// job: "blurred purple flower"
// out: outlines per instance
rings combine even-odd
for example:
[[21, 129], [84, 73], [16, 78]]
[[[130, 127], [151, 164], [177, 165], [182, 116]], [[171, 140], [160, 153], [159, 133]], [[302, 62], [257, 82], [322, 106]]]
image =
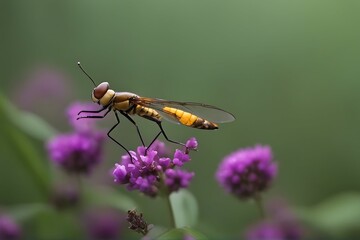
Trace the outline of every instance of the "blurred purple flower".
[[262, 222], [258, 224], [253, 226], [247, 231], [246, 236], [246, 240], [285, 240], [283, 234], [282, 230], [278, 225], [268, 222]]
[[[153, 197], [157, 196], [159, 189], [163, 186], [165, 186], [168, 192], [172, 192], [188, 186], [195, 173], [190, 173], [184, 170], [174, 169], [176, 166], [180, 167], [186, 162], [190, 161], [190, 157], [188, 154], [188, 148], [184, 151], [177, 149], [174, 154], [173, 158], [165, 157], [161, 156], [152, 146], [146, 153], [146, 148], [142, 146], [137, 148], [137, 152], [131, 151], [132, 159], [127, 154], [122, 156], [121, 164], [115, 164], [115, 168], [113, 171], [114, 181], [121, 184], [126, 184], [129, 190], [138, 190], [146, 195]], [[188, 141], [196, 142], [195, 138]], [[162, 146], [159, 142], [157, 146]]]
[[183, 240], [196, 240], [195, 237], [191, 236], [193, 235], [186, 234], [185, 236], [184, 234]]
[[64, 119], [62, 112], [58, 109], [64, 109], [69, 102], [69, 99], [74, 99], [74, 94], [72, 82], [70, 78], [65, 73], [58, 69], [44, 66], [33, 70], [25, 76], [25, 78], [18, 81], [14, 81], [15, 85], [13, 85], [12, 98], [12, 102], [21, 109], [41, 116], [53, 125], [57, 125], [62, 126]]
[[277, 173], [277, 166], [273, 159], [271, 149], [269, 146], [265, 146], [257, 145], [256, 147], [240, 149], [225, 157], [223, 161], [220, 164], [216, 174], [216, 178], [220, 185], [225, 188], [226, 191], [233, 194], [239, 198], [243, 199], [253, 197], [258, 193], [268, 188]]
[[16, 91], [14, 91], [15, 102], [21, 107], [26, 110], [32, 110], [40, 105], [45, 106], [50, 102], [64, 102], [64, 100], [68, 98], [69, 93], [71, 92], [71, 88], [68, 83], [68, 77], [60, 71], [50, 68], [44, 67], [36, 70], [29, 74], [29, 76], [21, 82], [21, 85], [16, 86]]
[[21, 231], [19, 225], [11, 218], [9, 216], [1, 215], [0, 218], [0, 239], [3, 240], [11, 240], [20, 239], [21, 233]]
[[108, 240], [119, 239], [121, 232], [124, 223], [125, 217], [124, 215], [112, 209], [97, 209], [87, 213], [85, 221], [86, 225], [86, 229], [88, 233], [90, 239], [99, 240]]
[[56, 164], [60, 166], [69, 172], [80, 173], [89, 173], [97, 165], [101, 162], [102, 158], [103, 144], [105, 137], [104, 133], [100, 132], [92, 132], [77, 132], [59, 135], [55, 137], [48, 142], [47, 147], [51, 160]]
[[103, 145], [106, 135], [102, 132], [96, 130], [89, 119], [84, 119], [77, 121], [76, 118], [79, 111], [84, 109], [88, 110], [93, 108], [93, 104], [74, 103], [68, 107], [67, 112], [70, 124], [73, 126], [75, 131], [67, 134], [60, 134], [51, 139], [47, 143], [47, 149], [51, 160], [56, 164], [64, 168], [66, 171], [76, 173], [88, 173], [102, 161]]
[[[67, 114], [70, 125], [77, 131], [88, 131], [92, 129], [94, 129], [96, 121], [94, 121], [94, 119], [85, 118], [78, 120], [76, 119], [79, 117], [78, 113], [83, 110], [98, 110], [99, 108], [100, 107], [91, 102], [82, 103], [80, 102], [76, 102], [74, 103], [73, 103], [68, 107], [66, 112]], [[93, 115], [97, 115], [95, 114], [90, 114]]]
[[287, 223], [283, 222], [278, 222], [276, 218], [275, 220], [271, 221], [263, 221], [256, 224], [252, 226], [247, 230], [246, 235], [246, 240], [275, 240], [273, 239], [280, 240], [298, 240], [304, 238], [304, 232], [301, 226], [296, 222]]
[[282, 199], [276, 199], [267, 203], [265, 209], [267, 213], [267, 219], [266, 219], [255, 224], [249, 228], [246, 234], [246, 240], [270, 240], [274, 239], [283, 240], [296, 240], [304, 238], [305, 233], [304, 229], [301, 225], [299, 221], [289, 207], [286, 201]]

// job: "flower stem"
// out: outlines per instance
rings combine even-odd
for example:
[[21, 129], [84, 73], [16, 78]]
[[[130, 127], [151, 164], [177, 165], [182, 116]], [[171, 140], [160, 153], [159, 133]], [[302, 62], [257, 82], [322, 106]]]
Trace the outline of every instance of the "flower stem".
[[84, 201], [84, 188], [83, 181], [82, 177], [78, 174], [77, 173], [74, 177], [77, 185], [78, 195], [79, 196], [78, 209], [80, 211], [82, 211], [84, 206], [83, 207]]
[[265, 212], [264, 210], [262, 198], [260, 194], [256, 194], [254, 197], [255, 202], [260, 212], [260, 214], [261, 218], [265, 218]]
[[176, 228], [175, 218], [171, 202], [170, 198], [170, 194], [167, 194], [166, 198], [165, 196], [169, 210], [170, 216], [171, 227], [174, 228]]

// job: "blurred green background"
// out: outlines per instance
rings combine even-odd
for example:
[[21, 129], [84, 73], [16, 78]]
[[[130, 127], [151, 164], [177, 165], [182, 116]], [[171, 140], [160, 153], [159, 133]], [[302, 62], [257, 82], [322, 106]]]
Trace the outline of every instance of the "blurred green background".
[[[359, 190], [360, 150], [359, 146], [360, 54], [360, 1], [283, 1], [279, 0], [263, 1], [178, 1], [172, 0], [156, 1], [93, 1], [23, 1], [1, 0], [0, 5], [1, 46], [0, 65], [1, 93], [19, 107], [38, 114], [60, 131], [70, 131], [65, 114], [65, 108], [74, 101], [89, 101], [93, 85], [75, 64], [79, 60], [96, 82], [108, 81], [113, 90], [133, 92], [143, 96], [183, 101], [194, 101], [215, 105], [233, 113], [237, 118], [235, 122], [221, 125], [219, 131], [200, 131], [164, 122], [164, 127], [170, 137], [182, 141], [194, 136], [199, 140], [199, 151], [193, 154], [193, 160], [186, 168], [197, 173], [189, 189], [199, 201], [200, 228], [210, 236], [226, 235], [239, 236], [247, 225], [257, 219], [258, 211], [251, 202], [241, 202], [224, 192], [215, 181], [214, 174], [223, 157], [236, 149], [260, 143], [271, 145], [279, 167], [279, 176], [264, 197], [283, 196], [296, 206], [311, 206], [340, 193]], [[1, 159], [0, 164], [0, 204], [4, 206], [16, 203], [37, 202], [40, 190], [20, 160], [21, 156], [6, 134], [0, 134]], [[141, 210], [152, 223], [167, 224], [168, 216], [163, 200], [143, 198], [137, 193], [129, 193], [139, 204]], [[64, 80], [64, 88], [59, 87], [59, 95], [54, 94], [54, 89], [48, 91], [31, 88], [31, 80], [44, 70]], [[106, 161], [95, 175], [110, 182], [108, 172], [124, 151], [108, 140]], [[132, 150], [140, 143], [134, 128], [124, 119], [115, 136]], [[136, 118], [147, 143], [159, 129], [150, 122]], [[111, 114], [100, 125], [105, 129], [110, 128], [115, 120]], [[46, 154], [41, 141], [33, 140], [42, 155]], [[3, 129], [14, 126], [1, 115]]]

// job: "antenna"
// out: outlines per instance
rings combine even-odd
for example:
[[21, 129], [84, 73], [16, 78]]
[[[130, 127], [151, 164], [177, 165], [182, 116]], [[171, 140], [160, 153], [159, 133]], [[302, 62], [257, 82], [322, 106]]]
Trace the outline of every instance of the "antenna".
[[95, 87], [97, 86], [94, 81], [89, 75], [83, 68], [84, 67], [82, 67], [80, 62], [77, 63], [77, 64], [84, 74], [91, 80]]

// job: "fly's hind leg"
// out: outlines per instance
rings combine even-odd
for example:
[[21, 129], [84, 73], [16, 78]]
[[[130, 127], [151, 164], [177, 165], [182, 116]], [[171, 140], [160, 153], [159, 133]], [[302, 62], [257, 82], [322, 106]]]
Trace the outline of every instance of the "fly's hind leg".
[[143, 117], [150, 120], [154, 122], [159, 126], [160, 130], [160, 131], [151, 142], [147, 148], [148, 149], [150, 148], [153, 143], [154, 143], [161, 133], [163, 134], [166, 140], [172, 143], [179, 144], [177, 145], [185, 146], [185, 144], [174, 140], [169, 139], [164, 130], [161, 123], [162, 123], [162, 122], [156, 119], [150, 117], [144, 116]]
[[167, 141], [183, 146], [185, 146], [185, 144], [180, 142], [169, 139], [166, 134], [162, 127], [161, 122], [157, 121], [156, 123], [157, 123], [160, 129], [162, 134], [163, 134]]

